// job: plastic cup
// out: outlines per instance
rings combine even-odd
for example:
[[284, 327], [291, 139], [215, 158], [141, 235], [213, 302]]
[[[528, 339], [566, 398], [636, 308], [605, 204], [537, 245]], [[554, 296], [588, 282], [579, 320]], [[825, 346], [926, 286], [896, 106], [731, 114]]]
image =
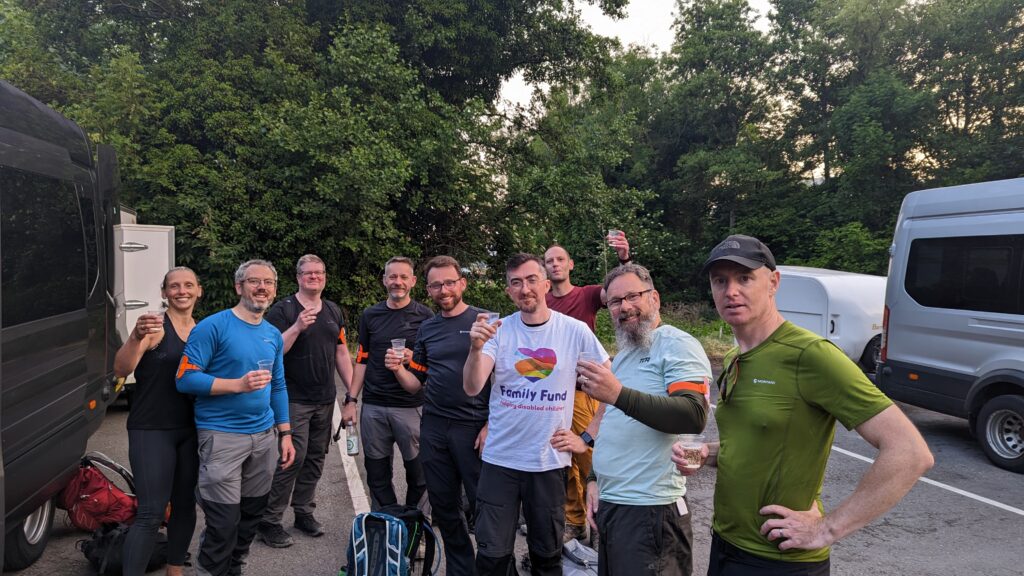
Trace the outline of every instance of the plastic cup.
[[624, 234], [621, 230], [613, 229], [608, 229], [607, 233], [607, 237], [610, 238], [615, 238], [617, 237], [624, 236]]
[[702, 449], [705, 442], [705, 436], [702, 434], [681, 434], [679, 441], [683, 449], [683, 453], [686, 460], [686, 468], [691, 469], [696, 469], [700, 468], [702, 459]]
[[487, 323], [492, 324], [496, 323], [500, 318], [500, 313], [496, 312], [487, 312]]
[[156, 328], [152, 328], [148, 331], [151, 333], [157, 333], [163, 330], [163, 324], [165, 311], [162, 308], [157, 310], [148, 310], [145, 314], [157, 317], [160, 322], [160, 327]]
[[391, 340], [391, 346], [394, 351], [398, 353], [404, 353], [406, 342], [406, 338], [397, 338]]
[[262, 359], [258, 361], [258, 370], [272, 371], [274, 364], [274, 359]]

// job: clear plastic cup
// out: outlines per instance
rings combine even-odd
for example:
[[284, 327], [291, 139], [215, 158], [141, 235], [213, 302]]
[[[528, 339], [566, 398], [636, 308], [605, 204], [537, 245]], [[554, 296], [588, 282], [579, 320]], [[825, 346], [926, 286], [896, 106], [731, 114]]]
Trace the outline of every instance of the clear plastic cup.
[[149, 333], [157, 333], [162, 331], [163, 329], [164, 316], [165, 312], [163, 309], [158, 309], [156, 310], [148, 310], [146, 313], [147, 315], [156, 316], [160, 323], [160, 326], [157, 328], [150, 328]]
[[274, 364], [274, 359], [262, 359], [258, 361], [258, 369], [272, 372]]
[[702, 459], [702, 449], [705, 442], [705, 434], [683, 434], [679, 436], [679, 442], [683, 449], [683, 453], [686, 460], [686, 468], [691, 469], [696, 469], [700, 468]]
[[624, 232], [620, 230], [614, 229], [608, 229], [607, 233], [607, 237], [610, 238], [615, 238], [619, 237], [624, 236]]
[[487, 323], [492, 324], [496, 323], [500, 318], [500, 313], [496, 312], [487, 312]]
[[391, 340], [391, 346], [393, 350], [398, 353], [404, 353], [406, 345], [406, 338], [397, 338]]

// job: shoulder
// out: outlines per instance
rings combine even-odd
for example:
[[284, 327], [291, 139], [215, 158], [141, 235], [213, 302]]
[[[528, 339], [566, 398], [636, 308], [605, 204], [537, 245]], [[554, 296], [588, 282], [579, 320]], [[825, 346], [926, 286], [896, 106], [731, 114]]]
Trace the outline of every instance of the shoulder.
[[412, 303], [412, 310], [418, 314], [428, 318], [435, 316], [433, 312], [429, 307], [422, 303], [414, 300]]
[[551, 313], [552, 315], [551, 320], [552, 325], [568, 331], [575, 332], [583, 331], [590, 334], [591, 332], [587, 324], [582, 321], [563, 313], [552, 310]]
[[374, 304], [364, 309], [361, 314], [361, 318], [368, 320], [383, 313], [387, 311], [386, 303], [382, 301]]
[[790, 322], [786, 321], [771, 335], [769, 340], [773, 344], [796, 348], [801, 350], [805, 350], [815, 345], [824, 342], [828, 342], [823, 337]]
[[588, 285], [581, 287], [585, 296], [593, 298], [594, 296], [599, 297], [603, 289], [603, 285], [596, 284], [594, 285]]
[[655, 329], [654, 336], [654, 341], [655, 345], [672, 346], [685, 346], [690, 347], [695, 346], [699, 347], [701, 346], [698, 340], [690, 334], [674, 326], [663, 323]]

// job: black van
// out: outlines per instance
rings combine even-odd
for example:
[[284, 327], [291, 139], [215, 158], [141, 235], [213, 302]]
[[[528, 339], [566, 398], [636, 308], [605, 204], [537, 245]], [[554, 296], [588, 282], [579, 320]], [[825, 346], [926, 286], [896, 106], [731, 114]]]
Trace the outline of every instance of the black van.
[[92, 433], [99, 427], [109, 404], [114, 398], [113, 356], [120, 344], [115, 328], [116, 303], [110, 293], [112, 282], [112, 227], [118, 217], [116, 199], [118, 176], [113, 149], [100, 145], [95, 161], [84, 131], [73, 122], [0, 79], [0, 432], [2, 436], [0, 479], [0, 519], [6, 537], [0, 541], [4, 570], [24, 569], [40, 557], [48, 541], [54, 517], [54, 497], [77, 468]]

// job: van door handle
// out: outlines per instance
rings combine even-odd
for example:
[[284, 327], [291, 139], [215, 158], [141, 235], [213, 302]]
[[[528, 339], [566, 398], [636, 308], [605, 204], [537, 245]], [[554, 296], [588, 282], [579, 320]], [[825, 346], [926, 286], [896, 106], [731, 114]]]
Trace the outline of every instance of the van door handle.
[[830, 320], [830, 328], [829, 332], [830, 334], [834, 334], [835, 332], [835, 320], [833, 319], [834, 320]]
[[125, 309], [130, 310], [140, 309], [149, 305], [149, 301], [135, 300], [125, 300]]
[[141, 251], [148, 250], [148, 245], [132, 241], [128, 241], [130, 242], [125, 242], [119, 245], [120, 250], [124, 252], [136, 252]]

